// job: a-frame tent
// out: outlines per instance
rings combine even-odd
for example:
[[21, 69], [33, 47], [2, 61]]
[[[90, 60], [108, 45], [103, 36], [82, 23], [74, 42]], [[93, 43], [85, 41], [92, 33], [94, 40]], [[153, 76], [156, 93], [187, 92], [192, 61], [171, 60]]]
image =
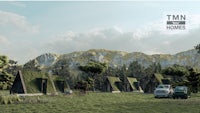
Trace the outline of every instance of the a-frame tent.
[[11, 88], [10, 91], [11, 94], [27, 94], [32, 93], [30, 94], [39, 93], [45, 93], [43, 94], [51, 93], [55, 94], [56, 93], [56, 89], [52, 80], [50, 76], [46, 73], [40, 72], [29, 70], [23, 70], [18, 72]]
[[139, 83], [136, 78], [130, 77], [126, 77], [127, 81], [126, 87], [126, 91], [131, 92], [132, 91], [143, 92], [143, 91]]
[[122, 83], [120, 79], [118, 78], [120, 77], [115, 77], [107, 76], [106, 83], [106, 89], [108, 92], [112, 92], [113, 93], [122, 91], [123, 89]]
[[71, 90], [69, 85], [67, 81], [65, 80], [67, 79], [63, 79], [65, 78], [57, 75], [53, 75], [53, 78], [52, 76], [54, 84], [57, 92], [62, 93], [66, 93], [70, 91]]
[[18, 72], [13, 83], [12, 87], [10, 91], [12, 93], [25, 94], [27, 93], [26, 87], [24, 81], [23, 76], [22, 78], [22, 73], [23, 72], [19, 71]]

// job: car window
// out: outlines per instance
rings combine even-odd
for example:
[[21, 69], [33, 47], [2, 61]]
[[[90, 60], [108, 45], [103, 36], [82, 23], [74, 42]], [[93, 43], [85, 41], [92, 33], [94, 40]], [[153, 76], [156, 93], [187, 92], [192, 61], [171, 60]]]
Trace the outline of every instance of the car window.
[[184, 91], [185, 89], [185, 87], [177, 87], [176, 86], [175, 91]]
[[163, 85], [159, 85], [158, 88], [164, 88], [164, 86]]
[[168, 88], [170, 87], [166, 85], [166, 86], [163, 87]]
[[169, 88], [169, 86], [167, 85], [160, 85], [156, 88]]

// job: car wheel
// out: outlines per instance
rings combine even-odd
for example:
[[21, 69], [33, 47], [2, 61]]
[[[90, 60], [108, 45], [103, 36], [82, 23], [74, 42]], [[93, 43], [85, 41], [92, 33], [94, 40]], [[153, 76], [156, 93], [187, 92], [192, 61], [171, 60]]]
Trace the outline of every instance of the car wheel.
[[188, 96], [185, 96], [184, 99], [188, 99]]

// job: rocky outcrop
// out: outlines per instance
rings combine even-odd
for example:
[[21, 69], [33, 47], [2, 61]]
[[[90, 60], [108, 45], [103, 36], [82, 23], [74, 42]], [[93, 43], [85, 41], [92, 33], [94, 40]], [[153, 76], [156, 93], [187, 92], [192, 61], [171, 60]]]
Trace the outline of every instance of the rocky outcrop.
[[50, 53], [45, 53], [47, 54], [44, 54], [40, 56], [35, 59], [37, 61], [37, 65], [41, 66], [42, 67], [46, 67], [54, 65], [54, 64], [58, 59], [59, 55], [54, 54]]
[[130, 53], [122, 51], [113, 51], [101, 49], [97, 49], [96, 51], [95, 49], [91, 50], [78, 52], [75, 52], [67, 54], [59, 55], [48, 53], [40, 56], [35, 59], [37, 63], [39, 66], [48, 68], [49, 67], [55, 67], [58, 65], [67, 65], [71, 68], [76, 70], [77, 66], [86, 64], [88, 61], [93, 60], [106, 63], [111, 67], [120, 67], [124, 65], [128, 66], [131, 62], [136, 61], [138, 61], [142, 66], [147, 67], [151, 64], [155, 62], [160, 63], [162, 67], [165, 67], [170, 66], [176, 64], [187, 66], [198, 67], [196, 68], [200, 67], [200, 54], [198, 54], [196, 50], [190, 50], [183, 52], [178, 53], [174, 55], [165, 54], [161, 54], [149, 55], [143, 53], [137, 52]]

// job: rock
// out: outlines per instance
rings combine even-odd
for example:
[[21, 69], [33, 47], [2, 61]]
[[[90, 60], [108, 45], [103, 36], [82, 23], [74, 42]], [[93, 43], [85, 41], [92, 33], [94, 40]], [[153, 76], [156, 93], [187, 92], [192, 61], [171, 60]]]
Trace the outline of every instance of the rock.
[[36, 60], [38, 63], [38, 65], [43, 67], [46, 66], [44, 67], [51, 66], [57, 61], [58, 55], [50, 53], [45, 53], [47, 54], [44, 54], [36, 58]]
[[128, 66], [131, 62], [136, 61], [138, 61], [142, 66], [147, 67], [153, 63], [156, 62], [156, 63], [160, 63], [163, 68], [166, 67], [176, 64], [186, 66], [190, 66], [199, 68], [200, 66], [200, 55], [194, 49], [183, 52], [178, 53], [174, 55], [164, 54], [147, 55], [143, 53], [137, 52], [129, 53], [121, 51], [113, 51], [101, 49], [96, 49], [91, 50], [71, 53], [68, 54], [60, 55], [49, 53], [44, 54], [40, 56], [35, 59], [38, 65], [45, 68], [61, 66], [62, 65], [68, 65], [69, 67], [73, 69], [77, 69], [78, 66], [83, 65], [84, 65], [91, 60], [107, 63], [109, 66], [114, 68], [116, 67], [120, 67], [124, 65]]

